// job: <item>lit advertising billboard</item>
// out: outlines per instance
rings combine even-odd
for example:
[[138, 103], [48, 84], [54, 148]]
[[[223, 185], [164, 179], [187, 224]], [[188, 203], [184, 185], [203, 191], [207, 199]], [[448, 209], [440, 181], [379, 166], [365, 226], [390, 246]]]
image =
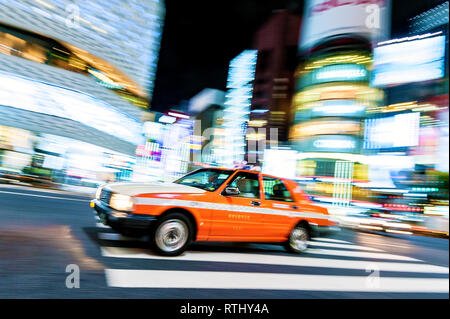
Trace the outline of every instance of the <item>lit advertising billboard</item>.
[[328, 100], [316, 102], [310, 109], [309, 108], [307, 114], [311, 117], [322, 117], [331, 116], [348, 117], [352, 117], [359, 118], [365, 116], [366, 106], [361, 102], [354, 100], [341, 100], [337, 99], [335, 100]]
[[287, 178], [293, 179], [296, 177], [297, 151], [293, 150], [266, 149], [265, 149], [264, 152], [264, 160], [262, 170], [263, 173], [277, 176]]
[[349, 64], [335, 64], [322, 67], [314, 70], [308, 73], [299, 79], [298, 85], [297, 89], [300, 90], [306, 87], [313, 85], [331, 82], [338, 82], [342, 81], [349, 82], [368, 82], [370, 79], [370, 74], [364, 65], [356, 64]]
[[412, 112], [414, 113], [396, 114], [398, 115], [381, 118], [367, 119], [365, 125], [365, 136], [364, 147], [367, 149], [384, 149], [399, 148], [417, 146], [419, 142], [419, 134], [420, 112]]
[[324, 118], [326, 119], [313, 120], [299, 124], [293, 125], [293, 131], [291, 135], [292, 139], [300, 139], [312, 136], [321, 135], [355, 135], [359, 134], [360, 130], [360, 126], [359, 121], [355, 120], [334, 120], [330, 118]]
[[379, 86], [398, 85], [406, 83], [417, 82], [437, 79], [443, 77], [445, 73], [444, 65], [445, 51], [445, 36], [439, 36], [426, 38], [389, 44], [380, 46], [374, 49], [374, 66], [372, 84], [374, 86]]
[[348, 153], [360, 153], [360, 143], [358, 137], [353, 135], [317, 135], [319, 136], [314, 136], [297, 141], [296, 144], [299, 151], [306, 152], [325, 152]]
[[[436, 169], [443, 172], [449, 172], [449, 112], [448, 107], [445, 110], [439, 113], [439, 118], [442, 123], [444, 123], [439, 129], [439, 144], [437, 150], [438, 158], [436, 166]], [[448, 94], [447, 97], [448, 100]]]
[[352, 34], [364, 37], [370, 41], [380, 41], [389, 37], [390, 29], [390, 15], [391, 5], [390, 0], [309, 0], [305, 2], [304, 18], [301, 32], [300, 45], [300, 50], [307, 50], [311, 48], [322, 40], [328, 38], [335, 36]]

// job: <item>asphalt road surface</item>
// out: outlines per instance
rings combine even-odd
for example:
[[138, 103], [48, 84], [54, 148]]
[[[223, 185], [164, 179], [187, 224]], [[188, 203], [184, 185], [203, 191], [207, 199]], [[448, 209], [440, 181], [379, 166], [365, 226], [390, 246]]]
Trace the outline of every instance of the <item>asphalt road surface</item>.
[[[180, 257], [159, 257], [147, 248], [146, 239], [138, 240], [123, 237], [99, 223], [89, 204], [88, 196], [0, 185], [0, 298], [449, 298], [448, 239], [355, 232], [346, 229], [325, 238], [313, 238], [307, 252], [300, 256], [288, 253], [281, 246], [256, 244], [231, 244], [212, 243], [196, 244]], [[79, 289], [75, 282], [79, 268]]]

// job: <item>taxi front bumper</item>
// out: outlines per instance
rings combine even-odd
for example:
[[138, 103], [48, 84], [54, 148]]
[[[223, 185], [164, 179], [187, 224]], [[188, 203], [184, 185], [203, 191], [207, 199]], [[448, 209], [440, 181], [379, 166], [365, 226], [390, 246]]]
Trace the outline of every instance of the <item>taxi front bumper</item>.
[[102, 223], [124, 234], [140, 236], [146, 234], [152, 225], [156, 222], [157, 218], [156, 216], [134, 214], [132, 213], [120, 211], [115, 210], [109, 207], [97, 199], [93, 199], [95, 200], [91, 200], [90, 205], [96, 211], [97, 215]]

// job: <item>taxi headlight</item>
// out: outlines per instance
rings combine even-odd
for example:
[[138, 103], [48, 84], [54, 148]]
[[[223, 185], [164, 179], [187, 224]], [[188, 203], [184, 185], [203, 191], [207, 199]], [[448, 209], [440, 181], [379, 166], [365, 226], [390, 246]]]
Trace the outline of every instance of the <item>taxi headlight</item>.
[[101, 186], [97, 188], [95, 196], [95, 199], [100, 199], [101, 192], [103, 187], [102, 188]]
[[113, 194], [110, 201], [110, 207], [116, 210], [125, 211], [129, 211], [133, 209], [133, 205], [134, 205], [132, 198], [132, 197], [125, 195], [117, 194]]

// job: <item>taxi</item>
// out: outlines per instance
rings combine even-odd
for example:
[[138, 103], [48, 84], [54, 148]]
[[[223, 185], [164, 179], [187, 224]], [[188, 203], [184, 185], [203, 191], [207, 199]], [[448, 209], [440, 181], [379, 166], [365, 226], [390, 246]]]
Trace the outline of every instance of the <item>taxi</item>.
[[314, 234], [337, 229], [326, 208], [314, 205], [303, 192], [296, 182], [254, 171], [238, 169], [203, 168], [191, 172], [171, 183], [135, 183], [123, 182], [106, 184], [98, 188], [95, 197], [90, 204], [96, 211], [101, 221], [123, 235], [130, 236], [149, 236], [151, 245], [160, 255], [173, 256], [181, 254], [193, 242], [207, 241], [226, 242], [281, 243], [291, 252], [301, 253], [307, 249], [309, 239]]

